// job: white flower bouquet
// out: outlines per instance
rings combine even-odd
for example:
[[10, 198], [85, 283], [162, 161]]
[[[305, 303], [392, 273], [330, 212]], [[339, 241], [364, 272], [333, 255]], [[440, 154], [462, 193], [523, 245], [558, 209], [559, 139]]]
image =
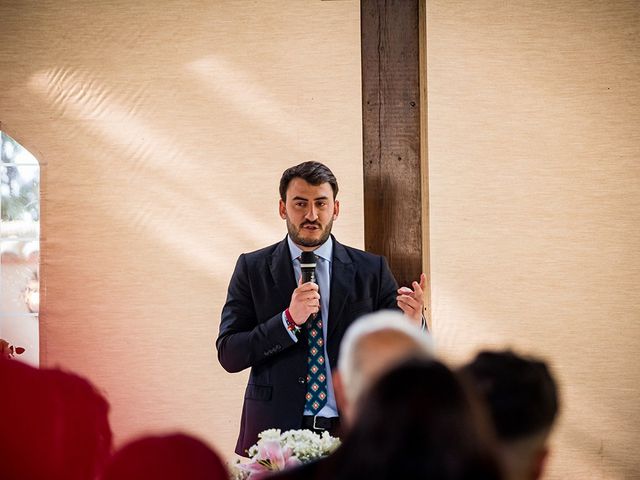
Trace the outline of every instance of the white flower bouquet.
[[236, 463], [233, 473], [234, 480], [256, 480], [273, 471], [278, 471], [312, 461], [331, 454], [340, 444], [339, 438], [333, 437], [325, 431], [320, 435], [306, 429], [296, 430], [291, 430], [281, 433], [281, 429], [269, 429], [260, 433], [258, 442], [247, 451], [251, 461], [247, 463]]

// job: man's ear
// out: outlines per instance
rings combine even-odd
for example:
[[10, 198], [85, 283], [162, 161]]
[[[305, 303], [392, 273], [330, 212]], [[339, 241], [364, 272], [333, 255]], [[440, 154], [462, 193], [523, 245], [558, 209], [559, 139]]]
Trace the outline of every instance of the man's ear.
[[338, 200], [337, 199], [334, 203], [333, 220], [335, 220], [337, 219], [339, 215], [340, 205]]
[[281, 198], [279, 201], [279, 214], [283, 220], [287, 218], [286, 208], [286, 204]]

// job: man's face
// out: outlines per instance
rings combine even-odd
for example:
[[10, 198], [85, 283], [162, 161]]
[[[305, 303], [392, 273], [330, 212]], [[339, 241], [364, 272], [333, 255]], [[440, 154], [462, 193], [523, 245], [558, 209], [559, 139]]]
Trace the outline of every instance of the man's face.
[[279, 200], [279, 211], [281, 218], [285, 219], [289, 235], [293, 241], [303, 250], [313, 250], [325, 242], [331, 233], [333, 221], [338, 217], [339, 209], [339, 202], [333, 200], [333, 191], [329, 183], [325, 183], [315, 186], [308, 183], [301, 178], [295, 178], [290, 181], [286, 193], [286, 201]]

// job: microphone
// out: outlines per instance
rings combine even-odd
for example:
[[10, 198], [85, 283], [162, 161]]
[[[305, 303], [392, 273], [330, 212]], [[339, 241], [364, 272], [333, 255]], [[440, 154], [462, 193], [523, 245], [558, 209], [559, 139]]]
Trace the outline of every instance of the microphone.
[[[313, 252], [307, 251], [303, 251], [300, 256], [302, 283], [311, 282], [316, 283], [315, 271], [317, 263], [317, 256]], [[309, 317], [315, 319], [316, 315], [317, 314], [313, 314]]]
[[311, 282], [316, 283], [315, 268], [316, 270], [317, 259], [316, 255], [312, 252], [307, 251], [303, 251], [300, 257], [302, 280], [303, 283]]

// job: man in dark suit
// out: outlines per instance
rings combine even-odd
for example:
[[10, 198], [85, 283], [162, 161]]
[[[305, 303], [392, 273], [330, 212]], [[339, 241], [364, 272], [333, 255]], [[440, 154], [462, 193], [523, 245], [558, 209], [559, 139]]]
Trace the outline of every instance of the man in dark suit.
[[[293, 429], [308, 428], [318, 432], [326, 430], [335, 435], [339, 428], [339, 416], [331, 381], [331, 367], [337, 365], [340, 341], [348, 326], [358, 317], [372, 311], [398, 307], [417, 324], [423, 321], [423, 291], [426, 281], [423, 273], [419, 282], [413, 282], [413, 289], [407, 287], [399, 288], [384, 258], [340, 244], [331, 234], [332, 224], [339, 214], [338, 187], [334, 174], [324, 165], [317, 162], [306, 162], [285, 170], [280, 181], [279, 214], [287, 223], [288, 234], [285, 240], [257, 251], [240, 255], [229, 285], [227, 299], [222, 312], [219, 335], [216, 344], [220, 363], [228, 372], [238, 372], [250, 367], [251, 371], [245, 395], [236, 454], [245, 455], [248, 448], [257, 441], [257, 434], [268, 428]], [[302, 283], [300, 257], [302, 251], [312, 251], [317, 256], [316, 282]]]

